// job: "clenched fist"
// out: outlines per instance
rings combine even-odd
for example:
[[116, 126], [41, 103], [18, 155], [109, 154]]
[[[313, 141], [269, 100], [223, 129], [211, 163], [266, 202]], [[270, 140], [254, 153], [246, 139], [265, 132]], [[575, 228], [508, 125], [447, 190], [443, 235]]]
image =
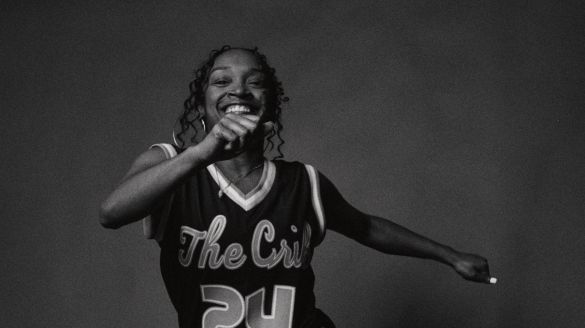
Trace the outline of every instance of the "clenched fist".
[[456, 272], [465, 279], [472, 281], [486, 283], [495, 284], [498, 279], [491, 277], [487, 260], [480, 256], [473, 254], [463, 253], [459, 253], [457, 259], [453, 264], [453, 267]]
[[197, 145], [207, 161], [212, 162], [229, 159], [249, 149], [256, 147], [262, 147], [264, 138], [267, 133], [272, 130], [274, 124], [271, 122], [265, 122], [260, 125], [260, 117], [256, 115], [247, 115], [228, 113], [216, 124], [211, 129], [202, 142]]

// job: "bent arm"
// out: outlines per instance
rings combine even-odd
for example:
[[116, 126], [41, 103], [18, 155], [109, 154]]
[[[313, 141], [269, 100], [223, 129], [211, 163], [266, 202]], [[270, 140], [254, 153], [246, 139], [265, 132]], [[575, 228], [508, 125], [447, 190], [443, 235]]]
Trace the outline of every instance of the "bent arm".
[[386, 219], [364, 213], [356, 209], [345, 200], [333, 184], [324, 176], [320, 175], [321, 188], [326, 217], [328, 218], [328, 227], [364, 245], [388, 254], [407, 256], [434, 260], [450, 266], [465, 279], [480, 282], [490, 282], [489, 268], [486, 260], [480, 256], [459, 252], [448, 246], [444, 245], [412, 231]]
[[150, 214], [152, 210], [159, 206], [162, 200], [169, 196], [173, 188], [194, 172], [208, 164], [196, 146], [187, 149], [176, 157], [167, 160], [162, 150], [158, 148], [149, 149], [138, 157], [122, 180], [121, 184], [111, 193], [101, 205], [100, 210], [100, 223], [107, 228], [117, 228], [139, 220]]
[[[116, 228], [139, 220], [150, 214], [171, 193], [172, 189], [183, 181], [194, 172], [214, 162], [232, 158], [252, 147], [262, 141], [264, 134], [256, 131], [270, 132], [272, 123], [268, 122], [259, 125], [260, 117], [253, 115], [247, 115], [227, 114], [215, 125], [207, 136], [199, 143], [188, 148], [176, 157], [167, 160], [162, 149], [150, 149], [138, 157], [120, 184], [101, 205], [100, 212], [101, 224], [108, 228]], [[261, 126], [263, 130], [256, 130]]]

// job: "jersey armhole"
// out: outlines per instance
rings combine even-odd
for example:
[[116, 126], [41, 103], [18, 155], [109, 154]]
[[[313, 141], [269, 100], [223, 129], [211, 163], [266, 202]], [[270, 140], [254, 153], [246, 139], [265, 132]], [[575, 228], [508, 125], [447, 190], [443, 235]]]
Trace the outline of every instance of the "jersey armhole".
[[[142, 220], [143, 226], [143, 232], [146, 238], [153, 239], [160, 243], [163, 239], [165, 230], [170, 213], [172, 203], [174, 198], [174, 194], [171, 194], [167, 199], [163, 201], [162, 205], [152, 211], [153, 212]], [[149, 149], [159, 148], [163, 151], [167, 160], [177, 156], [177, 151], [173, 146], [167, 143], [157, 143], [149, 147]]]
[[317, 218], [319, 230], [319, 236], [317, 245], [322, 242], [325, 236], [326, 228], [326, 222], [323, 208], [321, 198], [321, 194], [319, 182], [319, 176], [317, 170], [312, 166], [308, 164], [304, 164], [308, 174], [311, 188], [311, 198], [314, 210]]

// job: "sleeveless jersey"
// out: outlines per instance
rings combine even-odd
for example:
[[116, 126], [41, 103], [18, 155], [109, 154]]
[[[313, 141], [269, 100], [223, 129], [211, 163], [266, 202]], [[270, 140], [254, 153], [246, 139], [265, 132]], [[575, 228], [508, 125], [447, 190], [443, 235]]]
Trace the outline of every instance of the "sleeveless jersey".
[[[320, 199], [317, 172], [310, 166], [298, 162], [264, 161], [262, 176], [257, 186], [245, 195], [226, 179], [214, 164], [200, 170], [176, 188], [167, 203], [156, 213], [158, 226], [148, 233], [157, 239], [161, 248], [160, 261], [161, 271], [166, 288], [178, 315], [179, 326], [183, 328], [204, 328], [237, 327], [260, 328], [271, 327], [280, 328], [313, 327], [318, 315], [313, 292], [314, 276], [310, 263], [314, 247], [322, 240], [326, 228]], [[163, 148], [168, 158], [175, 156], [177, 151], [169, 144], [158, 144], [153, 146]]]

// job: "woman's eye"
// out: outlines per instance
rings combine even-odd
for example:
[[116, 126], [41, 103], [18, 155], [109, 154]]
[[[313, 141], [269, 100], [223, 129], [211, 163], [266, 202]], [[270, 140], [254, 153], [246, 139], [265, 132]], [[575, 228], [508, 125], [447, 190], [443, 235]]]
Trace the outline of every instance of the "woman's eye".
[[212, 82], [213, 85], [224, 86], [228, 84], [229, 82], [228, 80], [222, 79], [218, 79], [220, 80], [216, 80]]
[[261, 80], [253, 80], [248, 82], [250, 85], [259, 87], [263, 86], [263, 81]]

